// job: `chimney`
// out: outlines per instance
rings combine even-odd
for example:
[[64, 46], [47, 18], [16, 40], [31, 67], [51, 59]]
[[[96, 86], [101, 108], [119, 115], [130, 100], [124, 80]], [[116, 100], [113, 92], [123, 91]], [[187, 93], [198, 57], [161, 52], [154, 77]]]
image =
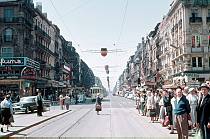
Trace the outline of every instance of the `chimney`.
[[36, 4], [36, 8], [41, 12], [42, 12], [42, 3], [41, 2], [37, 2]]
[[47, 13], [43, 13], [43, 14], [47, 19]]

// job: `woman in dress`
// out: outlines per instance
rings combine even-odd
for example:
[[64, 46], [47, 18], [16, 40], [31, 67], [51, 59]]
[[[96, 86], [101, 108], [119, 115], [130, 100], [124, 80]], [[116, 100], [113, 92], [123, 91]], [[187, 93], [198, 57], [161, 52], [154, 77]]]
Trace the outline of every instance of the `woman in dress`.
[[101, 104], [102, 98], [100, 98], [100, 93], [97, 93], [96, 102], [96, 107], [97, 115], [99, 115], [99, 111], [101, 111], [102, 110], [101, 106], [102, 102]]
[[10, 95], [6, 95], [5, 99], [1, 102], [1, 107], [2, 119], [2, 123], [1, 132], [3, 132], [3, 126], [6, 125], [7, 129], [7, 131], [9, 131], [8, 126], [9, 128], [10, 122], [10, 120], [9, 120], [12, 114], [12, 103], [10, 101]]

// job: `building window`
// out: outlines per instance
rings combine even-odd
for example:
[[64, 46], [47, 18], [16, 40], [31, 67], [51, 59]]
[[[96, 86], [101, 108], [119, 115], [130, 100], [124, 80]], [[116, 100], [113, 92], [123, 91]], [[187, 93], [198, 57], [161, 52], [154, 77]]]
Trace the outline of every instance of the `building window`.
[[210, 56], [209, 58], [209, 68], [210, 66]]
[[196, 57], [192, 57], [192, 67], [197, 67], [196, 62]]
[[13, 21], [14, 13], [14, 9], [9, 8], [5, 8], [7, 9], [4, 9], [4, 16], [5, 22], [12, 22]]
[[192, 48], [196, 48], [195, 47], [199, 48], [201, 45], [201, 36], [195, 35], [193, 36], [192, 37]]
[[202, 67], [202, 57], [198, 57], [198, 67]]
[[1, 52], [1, 56], [4, 57], [13, 57], [13, 48], [9, 47], [2, 47]]
[[198, 9], [193, 9], [191, 10], [192, 16], [193, 17], [198, 17]]
[[210, 17], [210, 9], [208, 9], [208, 17]]
[[210, 34], [208, 37], [208, 44], [210, 48]]
[[7, 42], [11, 42], [13, 38], [13, 30], [10, 28], [8, 28], [4, 30], [4, 41]]

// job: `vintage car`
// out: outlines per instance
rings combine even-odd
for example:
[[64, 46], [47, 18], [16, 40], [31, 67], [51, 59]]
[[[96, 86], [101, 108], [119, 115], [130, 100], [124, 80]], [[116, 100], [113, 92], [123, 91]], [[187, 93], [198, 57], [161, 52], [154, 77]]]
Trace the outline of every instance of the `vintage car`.
[[[21, 100], [17, 103], [13, 103], [13, 110], [14, 114], [16, 112], [22, 112], [29, 113], [29, 111], [32, 112], [34, 112], [34, 110], [37, 110], [36, 101], [36, 96], [30, 96], [26, 97], [23, 97], [19, 99]], [[43, 108], [45, 112], [51, 105], [51, 104], [49, 100], [43, 100], [44, 108]]]

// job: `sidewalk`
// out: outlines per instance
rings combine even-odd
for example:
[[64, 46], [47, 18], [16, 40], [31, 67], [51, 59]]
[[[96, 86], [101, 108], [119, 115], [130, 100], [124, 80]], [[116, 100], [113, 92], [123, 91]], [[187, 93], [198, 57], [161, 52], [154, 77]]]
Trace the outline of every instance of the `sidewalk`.
[[13, 127], [9, 127], [9, 131], [6, 131], [6, 125], [4, 128], [4, 133], [0, 132], [0, 138], [3, 137], [8, 137], [18, 133], [25, 130], [42, 123], [46, 121], [56, 117], [64, 114], [68, 112], [70, 112], [70, 110], [61, 110], [58, 108], [60, 107], [52, 106], [50, 110], [43, 113], [43, 116], [39, 117], [38, 118], [37, 113], [24, 114], [24, 113], [15, 114], [14, 117], [15, 123], [12, 123]]

